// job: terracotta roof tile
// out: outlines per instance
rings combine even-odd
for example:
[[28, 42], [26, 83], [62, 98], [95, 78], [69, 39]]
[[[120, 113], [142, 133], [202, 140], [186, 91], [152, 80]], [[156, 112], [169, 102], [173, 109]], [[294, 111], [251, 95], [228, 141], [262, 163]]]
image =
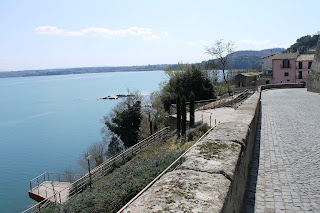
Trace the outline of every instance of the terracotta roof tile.
[[314, 54], [302, 54], [297, 57], [297, 61], [312, 61], [314, 58]]
[[272, 57], [274, 58], [271, 59], [281, 59], [279, 60], [288, 59], [296, 59], [298, 55], [298, 53], [280, 53], [282, 54], [278, 54]]

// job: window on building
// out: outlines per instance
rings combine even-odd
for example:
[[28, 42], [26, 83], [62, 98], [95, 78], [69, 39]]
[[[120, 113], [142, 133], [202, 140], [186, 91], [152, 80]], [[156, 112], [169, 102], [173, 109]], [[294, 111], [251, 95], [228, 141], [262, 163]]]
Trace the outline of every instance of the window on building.
[[283, 60], [283, 62], [282, 67], [285, 68], [290, 68], [290, 64], [288, 59], [287, 59]]
[[290, 81], [288, 78], [287, 81]]
[[297, 69], [302, 69], [302, 62], [299, 62], [299, 68]]
[[289, 74], [290, 73], [286, 72], [285, 71], [284, 76], [289, 76]]
[[310, 69], [312, 64], [311, 60], [309, 63], [308, 61], [308, 69]]
[[302, 79], [302, 71], [299, 71], [299, 77], [297, 78]]

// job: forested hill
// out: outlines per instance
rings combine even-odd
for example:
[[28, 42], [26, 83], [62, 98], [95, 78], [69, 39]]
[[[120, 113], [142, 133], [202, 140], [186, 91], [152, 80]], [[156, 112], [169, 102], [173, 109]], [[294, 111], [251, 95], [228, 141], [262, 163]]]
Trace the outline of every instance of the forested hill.
[[237, 51], [233, 53], [233, 57], [250, 56], [257, 56], [261, 58], [262, 57], [270, 55], [271, 51], [272, 50], [273, 53], [276, 53], [284, 51], [284, 48], [274, 48], [272, 49], [267, 49], [254, 51], [255, 50], [245, 50]]
[[288, 48], [287, 50], [293, 50], [291, 51], [296, 52], [298, 51], [303, 54], [308, 53], [308, 50], [312, 49], [316, 49], [317, 42], [319, 38], [319, 32], [318, 34], [311, 36], [312, 35], [307, 35], [300, 38], [296, 40], [296, 43], [295, 43]]
[[[260, 65], [262, 61], [261, 57], [267, 56], [271, 54], [271, 50], [273, 54], [285, 51], [285, 49], [283, 48], [272, 48], [274, 49], [267, 49], [255, 51], [256, 50], [246, 50], [238, 51], [234, 52], [231, 58], [230, 57], [230, 62], [229, 66], [238, 69], [257, 69]], [[203, 60], [202, 65], [204, 65], [208, 62]]]
[[275, 49], [266, 49], [258, 51], [249, 50], [245, 51], [238, 51], [233, 54], [230, 61], [230, 66], [239, 69], [255, 69], [259, 67], [262, 61], [262, 59], [260, 58], [267, 56], [271, 54], [271, 50], [272, 50], [273, 55], [275, 53], [283, 52], [285, 49], [281, 48], [273, 48]]

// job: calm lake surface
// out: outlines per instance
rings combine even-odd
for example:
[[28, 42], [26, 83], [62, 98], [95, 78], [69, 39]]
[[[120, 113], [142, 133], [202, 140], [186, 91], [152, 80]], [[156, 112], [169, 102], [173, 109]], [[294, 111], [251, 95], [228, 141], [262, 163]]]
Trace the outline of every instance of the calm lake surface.
[[98, 98], [122, 93], [127, 94], [128, 88], [131, 92], [138, 90], [145, 96], [158, 89], [159, 83], [167, 79], [163, 71], [149, 71], [147, 72], [125, 72], [55, 76], [0, 79], [0, 201], [0, 212], [21, 212], [30, 206], [33, 202], [28, 196], [29, 184], [30, 180], [46, 171], [51, 172], [63, 172], [64, 169], [77, 167], [77, 160], [90, 144], [101, 139], [100, 130], [103, 126], [101, 120], [119, 100], [97, 100]]

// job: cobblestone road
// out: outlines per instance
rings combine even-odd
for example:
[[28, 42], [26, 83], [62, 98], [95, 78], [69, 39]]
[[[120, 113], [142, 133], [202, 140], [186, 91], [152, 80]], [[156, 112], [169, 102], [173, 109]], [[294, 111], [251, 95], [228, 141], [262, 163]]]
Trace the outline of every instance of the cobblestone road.
[[320, 94], [308, 92], [306, 89], [278, 89], [276, 90], [263, 91], [262, 96], [262, 107], [261, 134], [257, 136], [255, 147], [254, 159], [251, 172], [246, 212], [320, 212], [320, 105]]

